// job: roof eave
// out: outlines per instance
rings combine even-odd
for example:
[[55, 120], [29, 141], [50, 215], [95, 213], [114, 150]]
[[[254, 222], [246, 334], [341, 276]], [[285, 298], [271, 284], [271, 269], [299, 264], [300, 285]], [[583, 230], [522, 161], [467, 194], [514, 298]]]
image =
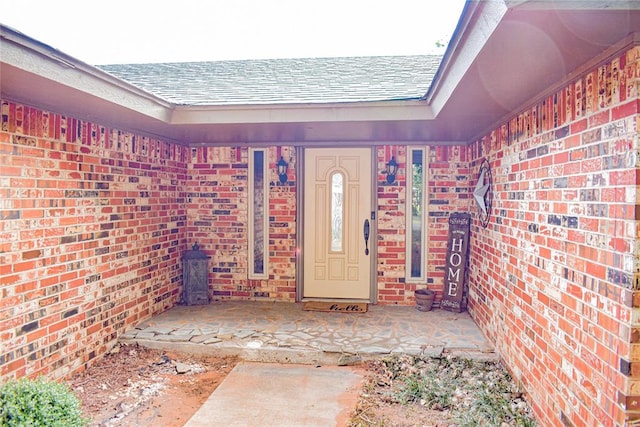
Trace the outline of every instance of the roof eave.
[[212, 131], [215, 126], [274, 126], [284, 124], [309, 126], [315, 124], [316, 132], [324, 123], [332, 129], [339, 123], [351, 124], [369, 122], [386, 123], [427, 121], [432, 118], [431, 108], [423, 101], [412, 99], [348, 102], [241, 105], [177, 105], [130, 84], [96, 67], [91, 66], [8, 27], [0, 26], [1, 61], [0, 95], [5, 99], [69, 115], [97, 123], [185, 144], [206, 140], [207, 134], [195, 130], [204, 126]]
[[[19, 72], [46, 79], [50, 81], [91, 95], [107, 102], [111, 102], [161, 120], [166, 118], [166, 111], [171, 105], [168, 101], [115, 77], [100, 69], [78, 60], [52, 47], [25, 35], [9, 27], [0, 25], [0, 45], [2, 49], [1, 64], [4, 68], [2, 82], [3, 93], [11, 94], [11, 88], [9, 84], [14, 73]], [[37, 99], [37, 93], [26, 93], [31, 97]], [[28, 91], [28, 87], [20, 89]]]
[[503, 1], [494, 1], [488, 2], [473, 0], [467, 0], [443, 58], [440, 65], [428, 90], [422, 98], [432, 107], [436, 116], [446, 103], [477, 57], [487, 41], [490, 35], [498, 26], [507, 11], [507, 7]]
[[307, 123], [336, 122], [433, 120], [433, 112], [431, 108], [425, 101], [417, 100], [390, 100], [386, 101], [323, 103], [276, 104], [256, 105], [249, 104], [235, 105], [208, 105], [174, 106], [169, 123], [173, 125], [204, 124], [276, 123], [290, 123], [303, 122]]
[[605, 0], [556, 2], [547, 0], [499, 0], [491, 1], [467, 0], [459, 23], [431, 87], [423, 98], [433, 109], [434, 122], [444, 130], [447, 139], [461, 139], [471, 142], [491, 131], [500, 123], [565, 85], [586, 67], [593, 67], [610, 56], [620, 52], [640, 29], [640, 2], [629, 7], [628, 3]]

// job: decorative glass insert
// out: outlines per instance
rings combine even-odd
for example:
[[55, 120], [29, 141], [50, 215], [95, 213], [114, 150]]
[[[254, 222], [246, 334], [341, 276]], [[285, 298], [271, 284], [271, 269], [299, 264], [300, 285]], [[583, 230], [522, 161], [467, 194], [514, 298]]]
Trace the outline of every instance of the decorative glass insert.
[[331, 251], [343, 251], [343, 231], [344, 209], [343, 203], [344, 185], [344, 176], [340, 173], [336, 172], [331, 175]]
[[426, 220], [425, 216], [426, 210], [426, 189], [427, 185], [426, 178], [426, 156], [427, 152], [426, 148], [409, 147], [407, 150], [408, 167], [407, 186], [407, 217], [406, 221], [407, 235], [406, 249], [407, 247], [406, 259], [407, 281], [423, 281], [427, 278], [425, 272], [426, 266]]
[[249, 248], [249, 278], [267, 278], [268, 230], [268, 180], [266, 175], [267, 171], [267, 158], [265, 149], [250, 149], [249, 168], [249, 240], [248, 244]]

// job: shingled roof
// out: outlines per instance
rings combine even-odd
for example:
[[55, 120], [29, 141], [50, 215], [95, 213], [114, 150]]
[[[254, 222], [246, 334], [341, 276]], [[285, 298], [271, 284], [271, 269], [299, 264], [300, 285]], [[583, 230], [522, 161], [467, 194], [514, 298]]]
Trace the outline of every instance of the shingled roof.
[[188, 105], [278, 104], [297, 103], [324, 103], [418, 99], [426, 93], [440, 63], [441, 55], [421, 55], [417, 56], [396, 56], [239, 60], [204, 62], [104, 65], [98, 67], [109, 73], [176, 104]]

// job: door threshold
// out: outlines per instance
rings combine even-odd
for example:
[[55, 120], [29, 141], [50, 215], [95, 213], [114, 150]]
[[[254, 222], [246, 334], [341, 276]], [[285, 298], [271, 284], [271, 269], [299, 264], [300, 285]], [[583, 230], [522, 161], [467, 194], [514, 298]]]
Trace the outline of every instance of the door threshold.
[[300, 302], [323, 302], [346, 303], [362, 303], [373, 304], [370, 299], [345, 298], [332, 298], [310, 297], [305, 297], [300, 300]]

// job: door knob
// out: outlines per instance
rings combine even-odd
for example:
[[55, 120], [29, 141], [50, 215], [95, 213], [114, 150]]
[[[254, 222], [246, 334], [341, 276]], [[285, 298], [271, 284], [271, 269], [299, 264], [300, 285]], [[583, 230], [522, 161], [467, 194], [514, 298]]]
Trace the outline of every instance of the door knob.
[[368, 219], [365, 219], [364, 224], [364, 230], [365, 250], [365, 255], [369, 255], [368, 240], [369, 240], [370, 230], [370, 224]]

